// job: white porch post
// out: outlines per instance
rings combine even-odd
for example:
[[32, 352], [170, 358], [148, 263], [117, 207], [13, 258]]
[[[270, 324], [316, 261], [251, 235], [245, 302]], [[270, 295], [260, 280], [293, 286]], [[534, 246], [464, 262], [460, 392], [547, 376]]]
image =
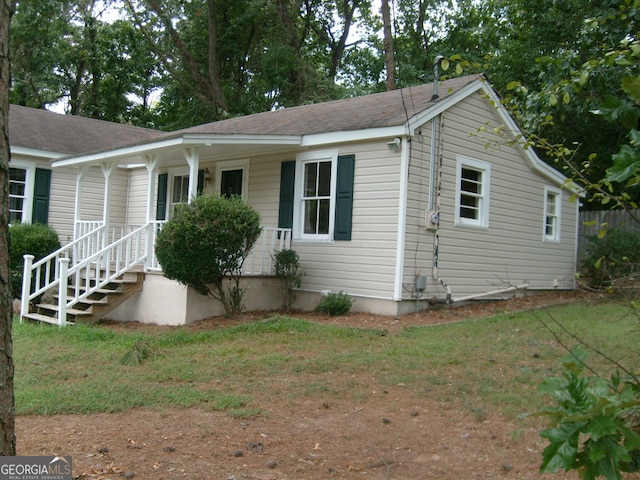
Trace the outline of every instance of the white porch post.
[[111, 176], [115, 168], [115, 164], [106, 162], [101, 164], [101, 168], [105, 179], [104, 196], [103, 213], [104, 235], [103, 234], [102, 248], [106, 247], [108, 243], [109, 231], [109, 225], [111, 202], [112, 185]]
[[157, 154], [146, 155], [144, 159], [148, 175], [147, 188], [146, 222], [149, 226], [146, 235], [146, 255], [145, 268], [150, 268], [154, 263], [154, 248], [155, 234], [157, 233], [154, 215], [154, 204], [156, 185], [156, 173], [159, 162], [159, 158]]
[[193, 148], [186, 148], [184, 151], [184, 155], [187, 162], [190, 168], [189, 179], [188, 202], [190, 202], [196, 197], [197, 193], [198, 174], [199, 166], [199, 153], [197, 149]]
[[82, 189], [82, 182], [86, 175], [89, 166], [83, 165], [78, 168], [76, 179], [76, 190], [75, 194], [74, 215], [74, 222], [73, 231], [74, 233], [73, 240], [77, 239], [81, 233], [79, 223], [81, 220]]

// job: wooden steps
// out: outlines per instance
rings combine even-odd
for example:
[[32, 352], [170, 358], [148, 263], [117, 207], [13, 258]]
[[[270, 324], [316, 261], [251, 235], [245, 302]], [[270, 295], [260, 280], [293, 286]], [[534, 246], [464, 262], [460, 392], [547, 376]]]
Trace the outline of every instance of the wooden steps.
[[[142, 290], [144, 279], [144, 272], [126, 272], [121, 278], [112, 281], [104, 287], [92, 293], [87, 298], [80, 300], [71, 308], [67, 308], [67, 324], [81, 323], [86, 324], [96, 324], [115, 308], [134, 295]], [[58, 294], [51, 297], [52, 303], [41, 303], [36, 305], [34, 311], [22, 316], [26, 319], [48, 323], [58, 324]], [[71, 300], [75, 288], [70, 286], [68, 295]]]

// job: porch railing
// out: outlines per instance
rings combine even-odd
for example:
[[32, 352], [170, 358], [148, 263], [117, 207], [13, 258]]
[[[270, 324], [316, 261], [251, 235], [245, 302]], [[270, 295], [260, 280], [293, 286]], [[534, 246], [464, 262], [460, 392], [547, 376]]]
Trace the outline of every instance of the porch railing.
[[[34, 263], [32, 255], [25, 255], [24, 260], [21, 306], [21, 318], [29, 313], [30, 303], [52, 289], [58, 288], [58, 325], [65, 325], [67, 309], [79, 302], [135, 266], [144, 265], [146, 271], [161, 271], [161, 267], [156, 259], [154, 246], [157, 235], [165, 221], [155, 221], [139, 227], [120, 225], [111, 225], [108, 232], [102, 222], [83, 222], [75, 231], [83, 233], [77, 239], [53, 253]], [[291, 248], [291, 229], [263, 227], [261, 235], [243, 266], [243, 275], [274, 275], [272, 254], [278, 250]]]
[[75, 240], [54, 252], [33, 263], [34, 255], [25, 255], [22, 282], [21, 317], [29, 311], [30, 302], [59, 285], [60, 279], [60, 267], [62, 263], [69, 264], [74, 261], [89, 256], [100, 249], [104, 232], [104, 225], [97, 221], [93, 229], [87, 231]]
[[[263, 227], [261, 234], [249, 255], [243, 265], [242, 273], [248, 275], [272, 275], [275, 273], [272, 259], [272, 254], [282, 249], [287, 249], [291, 248], [291, 229], [285, 228]], [[152, 235], [152, 248], [154, 249], [155, 242], [157, 234], [160, 232], [165, 221], [156, 221], [152, 223], [153, 227], [149, 231]], [[161, 271], [162, 269], [155, 255], [155, 249], [150, 257], [147, 269], [153, 271]]]

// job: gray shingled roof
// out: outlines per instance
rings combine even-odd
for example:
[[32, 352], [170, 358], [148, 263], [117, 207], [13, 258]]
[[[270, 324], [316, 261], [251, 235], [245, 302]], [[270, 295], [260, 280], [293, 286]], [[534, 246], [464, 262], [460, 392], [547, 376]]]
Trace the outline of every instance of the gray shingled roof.
[[110, 149], [121, 145], [151, 140], [164, 134], [154, 130], [77, 116], [59, 114], [44, 110], [15, 105], [11, 105], [9, 115], [9, 141], [12, 146], [16, 146], [71, 155], [81, 154], [93, 151]]
[[[168, 136], [184, 134], [244, 134], [267, 135], [301, 135], [343, 131], [350, 131], [403, 125], [409, 118], [433, 105], [433, 84], [418, 86], [334, 101], [288, 108], [240, 117], [201, 125], [174, 132]], [[479, 79], [482, 75], [472, 75], [448, 80], [440, 83], [438, 91], [440, 101], [465, 86]]]
[[446, 80], [439, 84], [438, 98], [433, 100], [433, 85], [430, 84], [322, 103], [306, 105], [239, 117], [205, 124], [169, 133], [76, 116], [57, 114], [49, 111], [11, 105], [9, 119], [9, 135], [11, 145], [61, 153], [72, 157], [85, 154], [108, 151], [116, 148], [147, 144], [155, 140], [175, 138], [188, 134], [298, 135], [304, 135], [400, 126], [413, 116], [425, 110], [482, 77], [480, 74]]

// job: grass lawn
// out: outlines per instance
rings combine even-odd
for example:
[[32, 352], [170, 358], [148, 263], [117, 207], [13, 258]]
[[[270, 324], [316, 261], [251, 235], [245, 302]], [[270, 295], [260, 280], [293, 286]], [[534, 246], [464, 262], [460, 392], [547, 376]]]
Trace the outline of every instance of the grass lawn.
[[[253, 416], [261, 411], [261, 402], [278, 397], [284, 402], [306, 397], [340, 395], [360, 402], [373, 390], [403, 383], [409, 395], [432, 395], [442, 401], [460, 400], [478, 419], [495, 411], [511, 417], [537, 409], [542, 403], [536, 388], [545, 377], [557, 375], [565, 351], [544, 324], [551, 326], [563, 343], [573, 348], [578, 342], [571, 334], [633, 369], [638, 365], [638, 320], [626, 307], [609, 304], [572, 305], [427, 327], [410, 327], [392, 334], [376, 330], [329, 326], [294, 318], [282, 317], [206, 331], [186, 327], [124, 332], [103, 326], [75, 326], [63, 328], [42, 324], [14, 323], [15, 396], [18, 415], [125, 411], [142, 406], [149, 408], [191, 407], [227, 411], [236, 416]], [[614, 369], [598, 355], [590, 354], [590, 365], [606, 375]]]

